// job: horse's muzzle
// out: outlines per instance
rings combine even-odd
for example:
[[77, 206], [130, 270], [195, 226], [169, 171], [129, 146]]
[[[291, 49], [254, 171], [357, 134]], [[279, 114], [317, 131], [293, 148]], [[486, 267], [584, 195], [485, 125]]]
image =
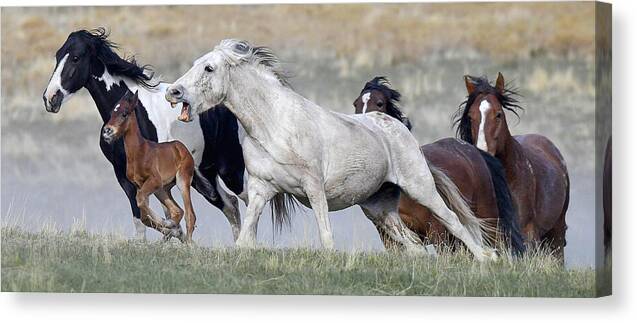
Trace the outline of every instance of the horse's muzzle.
[[115, 133], [113, 129], [109, 127], [104, 127], [102, 131], [102, 137], [105, 141], [106, 143], [110, 144], [114, 141], [115, 137]]
[[43, 96], [44, 106], [45, 104], [46, 111], [51, 113], [55, 113], [59, 112], [64, 97], [63, 93], [59, 90], [49, 99], [47, 99], [46, 95]]

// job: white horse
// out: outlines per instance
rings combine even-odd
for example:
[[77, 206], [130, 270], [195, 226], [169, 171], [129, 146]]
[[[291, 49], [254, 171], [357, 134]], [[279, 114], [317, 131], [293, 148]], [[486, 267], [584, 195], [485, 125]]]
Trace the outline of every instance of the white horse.
[[[328, 211], [341, 209], [357, 204], [361, 206], [365, 214], [377, 227], [381, 236], [409, 250], [423, 252], [424, 248], [417, 236], [404, 225], [398, 214], [398, 201], [401, 190], [417, 202], [430, 209], [454, 236], [462, 240], [479, 261], [495, 257], [495, 252], [483, 247], [483, 226], [471, 212], [458, 215], [449, 209], [436, 189], [432, 175], [414, 137], [402, 123], [384, 114], [348, 115], [333, 112], [322, 108], [293, 91], [288, 85], [275, 56], [268, 48], [251, 46], [247, 41], [223, 40], [214, 50], [195, 61], [192, 68], [167, 89], [166, 99], [172, 103], [183, 103], [182, 120], [189, 121], [193, 112], [200, 113], [222, 102], [234, 113], [245, 130], [243, 150], [248, 175], [248, 209], [237, 242], [238, 247], [255, 247], [258, 219], [266, 203], [279, 193], [289, 193], [314, 210], [323, 246], [330, 249], [334, 246]], [[459, 194], [455, 198], [462, 200]], [[465, 203], [457, 200], [453, 203]]]

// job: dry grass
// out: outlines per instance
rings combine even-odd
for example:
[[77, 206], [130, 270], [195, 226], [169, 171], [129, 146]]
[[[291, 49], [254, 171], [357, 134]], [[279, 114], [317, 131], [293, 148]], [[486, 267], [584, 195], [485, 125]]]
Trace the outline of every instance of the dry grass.
[[27, 233], [15, 227], [2, 227], [2, 291], [61, 292], [201, 293], [383, 295], [490, 296], [593, 297], [595, 293], [595, 274], [592, 269], [566, 270], [550, 255], [540, 249], [520, 259], [512, 260], [502, 258], [495, 263], [478, 264], [464, 251], [453, 253], [443, 250], [437, 259], [418, 257], [395, 252], [349, 253], [304, 249], [269, 250], [265, 249], [247, 250], [209, 248], [171, 243], [145, 243], [125, 240], [118, 236], [92, 235], [78, 229], [66, 233], [51, 229], [36, 233]]

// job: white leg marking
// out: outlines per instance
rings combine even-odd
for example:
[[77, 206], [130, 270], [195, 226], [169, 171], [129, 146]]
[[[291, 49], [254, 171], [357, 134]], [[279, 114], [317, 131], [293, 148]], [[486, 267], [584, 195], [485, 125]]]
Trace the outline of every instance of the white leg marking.
[[140, 219], [134, 218], [133, 217], [134, 226], [135, 224], [136, 234], [136, 239], [141, 240], [145, 240], [146, 238], [146, 227], [142, 222]]
[[479, 108], [481, 113], [481, 118], [479, 127], [479, 131], [476, 145], [477, 147], [478, 148], [484, 151], [488, 151], [488, 149], [485, 137], [484, 130], [486, 116], [487, 112], [491, 109], [491, 106], [487, 100], [483, 100], [481, 103]]
[[361, 96], [361, 99], [364, 105], [363, 104], [362, 114], [365, 114], [367, 109], [367, 104], [370, 98], [371, 94], [369, 91]]
[[61, 74], [65, 65], [65, 63], [68, 58], [69, 54], [66, 54], [60, 61], [54, 72], [48, 85], [46, 91], [45, 95], [48, 101], [59, 89], [66, 99], [69, 94], [61, 85]]

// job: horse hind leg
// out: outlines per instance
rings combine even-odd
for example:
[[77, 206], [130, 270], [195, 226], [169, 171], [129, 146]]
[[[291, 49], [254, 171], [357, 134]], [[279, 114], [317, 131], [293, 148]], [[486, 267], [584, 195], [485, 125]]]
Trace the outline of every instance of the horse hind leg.
[[[398, 168], [396, 172], [398, 179], [397, 181], [402, 191], [418, 203], [429, 209], [433, 214], [446, 228], [450, 233], [462, 241], [473, 254], [478, 261], [482, 261], [486, 258], [494, 259], [496, 256], [494, 252], [485, 250], [483, 246], [482, 232], [473, 230], [473, 234], [461, 222], [457, 214], [448, 207], [439, 193], [436, 188], [434, 179], [426, 161], [417, 148], [412, 151], [408, 151], [404, 152], [404, 158], [396, 161]], [[474, 214], [470, 214], [471, 218], [475, 218]]]
[[542, 239], [550, 249], [553, 254], [562, 265], [564, 265], [564, 249], [566, 245], [566, 234], [567, 226], [565, 222], [565, 217], [562, 217], [555, 225], [552, 229], [547, 232]]
[[[383, 225], [379, 223], [374, 223], [374, 225], [386, 250], [395, 250], [400, 248], [402, 246], [396, 240], [392, 239], [390, 235], [386, 232]], [[370, 213], [368, 217], [373, 217], [374, 215]], [[363, 211], [366, 215], [367, 216], [368, 212], [367, 214], [364, 208]]]
[[387, 184], [366, 201], [360, 205], [364, 213], [375, 225], [386, 248], [391, 249], [403, 248], [409, 252], [422, 253], [427, 251], [423, 246], [422, 242], [414, 232], [407, 228], [400, 218], [398, 211], [398, 203], [400, 196], [400, 189], [394, 185], [389, 186]]
[[192, 204], [190, 192], [194, 171], [194, 166], [191, 158], [189, 161], [183, 163], [183, 165], [178, 171], [176, 175], [176, 181], [177, 185], [181, 192], [184, 204], [186, 223], [186, 241], [191, 242], [195, 226], [196, 218]]
[[236, 242], [241, 228], [241, 221], [238, 202], [236, 197], [229, 194], [222, 188], [216, 174], [211, 174], [207, 172], [195, 169], [192, 185], [207, 201], [222, 211], [227, 219], [231, 226], [233, 237]]

